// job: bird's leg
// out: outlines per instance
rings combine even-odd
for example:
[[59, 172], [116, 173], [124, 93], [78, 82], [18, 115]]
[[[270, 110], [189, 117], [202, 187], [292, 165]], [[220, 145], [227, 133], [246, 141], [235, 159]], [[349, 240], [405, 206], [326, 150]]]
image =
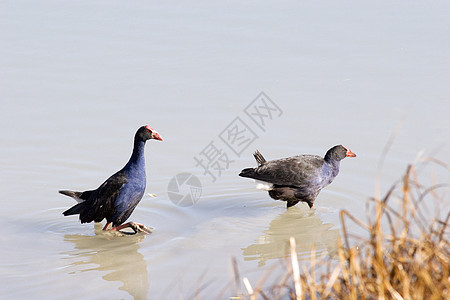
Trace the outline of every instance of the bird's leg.
[[134, 222], [129, 222], [112, 228], [109, 230], [120, 231], [121, 229], [128, 228], [128, 227], [134, 230], [135, 234], [139, 232], [143, 232], [148, 234], [151, 233], [151, 230], [145, 226], [145, 225]]
[[107, 229], [111, 223], [112, 222], [107, 222], [105, 226], [104, 225], [103, 230], [107, 230]]

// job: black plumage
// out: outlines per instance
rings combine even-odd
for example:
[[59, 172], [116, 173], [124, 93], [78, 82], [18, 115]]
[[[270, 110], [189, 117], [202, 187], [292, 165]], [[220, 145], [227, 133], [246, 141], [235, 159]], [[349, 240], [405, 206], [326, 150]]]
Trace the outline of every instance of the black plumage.
[[239, 176], [250, 178], [270, 184], [267, 189], [272, 199], [286, 201], [288, 207], [292, 206], [301, 201], [307, 203], [311, 208], [315, 200], [321, 189], [330, 184], [339, 173], [340, 161], [346, 157], [355, 157], [356, 155], [348, 149], [341, 145], [337, 145], [328, 150], [323, 158], [316, 155], [301, 155], [277, 160], [267, 161], [265, 159], [259, 151], [255, 152], [254, 156], [258, 164], [257, 168], [247, 168], [242, 170]]

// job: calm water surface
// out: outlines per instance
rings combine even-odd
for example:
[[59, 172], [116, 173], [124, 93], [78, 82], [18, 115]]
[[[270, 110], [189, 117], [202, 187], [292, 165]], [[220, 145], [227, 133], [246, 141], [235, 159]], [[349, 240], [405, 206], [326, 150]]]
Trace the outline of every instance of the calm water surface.
[[[277, 282], [282, 274], [289, 236], [296, 238], [300, 260], [307, 261], [311, 245], [326, 260], [334, 259], [340, 232], [339, 211], [344, 208], [364, 220], [366, 200], [373, 195], [379, 162], [389, 137], [397, 132], [379, 173], [382, 194], [400, 176], [408, 164], [426, 156], [433, 156], [448, 163], [450, 76], [449, 3], [443, 2], [417, 4], [408, 1], [362, 4], [357, 1], [347, 1], [342, 4], [295, 2], [265, 4], [258, 2], [197, 3], [186, 6], [179, 1], [166, 4], [112, 1], [66, 3], [50, 1], [5, 1], [0, 6], [0, 102], [1, 167], [0, 254], [1, 281], [0, 298], [9, 299], [137, 299], [190, 298], [201, 288], [200, 298], [235, 296], [231, 258], [236, 258], [241, 275], [247, 276], [254, 285], [268, 268], [276, 266], [268, 282]], [[165, 142], [150, 141], [146, 147], [147, 193], [130, 219], [154, 228], [152, 235], [120, 236], [102, 233], [100, 224], [79, 224], [77, 217], [63, 217], [61, 213], [74, 204], [72, 200], [57, 193], [59, 189], [85, 190], [95, 188], [124, 165], [130, 155], [134, 132], [142, 124], [149, 124], [161, 134]], [[359, 157], [342, 161], [341, 172], [332, 185], [321, 192], [312, 210], [301, 204], [287, 211], [283, 203], [271, 200], [266, 192], [254, 190], [253, 181], [236, 176], [241, 169], [256, 165], [251, 153], [258, 148], [269, 160], [304, 153], [322, 155], [335, 144], [342, 144], [352, 149]], [[201, 181], [201, 197], [191, 206], [177, 206], [169, 199], [168, 184], [179, 173], [190, 173]], [[277, 110], [267, 110], [261, 127], [244, 112], [255, 107], [251, 102], [263, 91]], [[222, 170], [210, 169], [215, 179], [196, 162], [212, 145], [222, 154]], [[233, 129], [234, 122], [246, 125], [250, 136], [236, 137], [234, 153], [226, 136]], [[438, 182], [449, 182], [449, 175], [437, 168], [420, 174]], [[448, 196], [427, 213], [432, 219], [437, 208], [444, 215], [449, 211]], [[180, 186], [180, 195], [190, 193], [189, 185]]]

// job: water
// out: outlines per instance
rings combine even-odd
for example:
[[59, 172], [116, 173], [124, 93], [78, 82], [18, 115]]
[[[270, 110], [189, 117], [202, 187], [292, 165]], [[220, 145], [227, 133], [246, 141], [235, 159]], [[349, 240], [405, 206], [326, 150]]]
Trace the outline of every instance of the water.
[[[388, 138], [398, 130], [380, 171], [382, 193], [400, 176], [409, 163], [429, 155], [448, 163], [450, 49], [448, 3], [423, 4], [406, 2], [363, 4], [356, 1], [325, 3], [287, 2], [282, 5], [263, 3], [199, 3], [188, 6], [175, 2], [163, 4], [111, 1], [97, 2], [9, 1], [1, 3], [0, 110], [2, 208], [0, 212], [0, 254], [1, 278], [0, 297], [5, 298], [81, 298], [135, 299], [190, 298], [200, 287], [202, 299], [218, 295], [229, 296], [236, 294], [230, 258], [235, 257], [241, 274], [255, 284], [268, 267], [278, 267], [270, 274], [273, 283], [281, 277], [289, 236], [296, 237], [300, 260], [307, 260], [312, 245], [324, 259], [333, 259], [340, 234], [339, 211], [344, 208], [364, 220], [366, 200], [373, 195], [378, 165]], [[149, 141], [146, 150], [148, 192], [130, 219], [151, 226], [155, 231], [149, 236], [117, 236], [101, 233], [101, 225], [80, 224], [75, 217], [63, 217], [61, 213], [75, 202], [57, 193], [59, 189], [84, 190], [94, 188], [125, 164], [130, 154], [135, 129], [148, 123], [162, 135], [164, 142]], [[353, 150], [359, 157], [343, 160], [337, 179], [318, 196], [314, 211], [301, 204], [287, 212], [283, 203], [272, 201], [265, 192], [254, 190], [252, 181], [236, 176], [241, 169], [255, 165], [251, 152], [258, 148], [268, 160], [303, 153], [323, 155], [329, 147], [340, 143]], [[202, 182], [201, 196], [193, 206], [185, 207], [174, 205], [168, 195], [168, 184], [175, 175], [184, 172], [192, 174]], [[219, 136], [238, 117], [258, 136], [238, 155], [231, 151]], [[260, 128], [243, 111], [262, 91], [282, 110]], [[211, 142], [229, 156], [229, 163], [214, 180], [195, 161]], [[448, 174], [434, 170], [438, 182], [448, 182]], [[448, 212], [449, 202], [440, 204], [442, 214]]]

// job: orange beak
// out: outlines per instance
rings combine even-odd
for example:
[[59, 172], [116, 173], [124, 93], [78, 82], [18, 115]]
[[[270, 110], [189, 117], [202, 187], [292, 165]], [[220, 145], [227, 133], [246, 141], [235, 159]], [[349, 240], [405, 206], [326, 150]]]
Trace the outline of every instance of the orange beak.
[[346, 157], [356, 157], [356, 154], [354, 153], [349, 149], [347, 149], [347, 152]]
[[151, 137], [153, 139], [160, 140], [158, 141], [163, 141], [162, 137], [155, 131], [153, 131]]

